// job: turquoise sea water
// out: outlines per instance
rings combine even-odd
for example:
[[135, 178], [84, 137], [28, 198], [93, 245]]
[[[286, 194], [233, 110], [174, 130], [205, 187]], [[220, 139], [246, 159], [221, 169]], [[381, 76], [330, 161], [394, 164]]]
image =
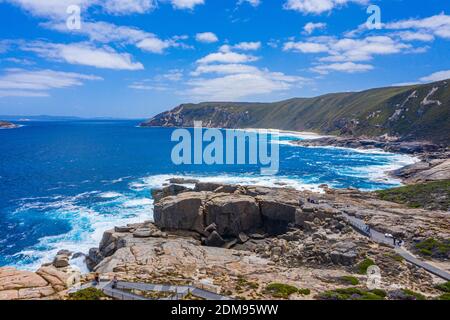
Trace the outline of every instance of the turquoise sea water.
[[136, 121], [74, 121], [70, 122], [26, 122], [22, 128], [11, 130], [0, 130], [0, 266], [10, 265], [25, 269], [33, 269], [50, 260], [59, 249], [67, 249], [77, 252], [87, 252], [89, 248], [97, 246], [104, 231], [116, 225], [152, 219], [153, 202], [150, 193], [151, 189], [162, 186], [169, 177], [180, 176], [195, 177], [210, 181], [276, 186], [280, 182], [299, 189], [314, 189], [325, 183], [337, 188], [353, 187], [370, 190], [396, 186], [400, 183], [389, 178], [384, 172], [414, 162], [410, 157], [379, 152], [360, 152], [348, 149], [328, 148], [303, 148], [290, 145], [289, 140], [302, 139], [302, 135], [282, 134], [280, 138], [280, 173], [276, 176], [260, 176], [259, 166], [241, 165], [209, 166], [205, 165], [175, 166], [171, 160], [171, 151], [174, 145], [170, 138], [173, 129], [163, 128], [136, 128]]

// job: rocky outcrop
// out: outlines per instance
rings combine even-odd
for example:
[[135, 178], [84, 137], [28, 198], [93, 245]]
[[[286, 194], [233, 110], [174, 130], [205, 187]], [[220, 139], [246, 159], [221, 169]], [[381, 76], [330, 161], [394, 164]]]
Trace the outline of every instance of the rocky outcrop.
[[[322, 219], [335, 216], [339, 212], [330, 208], [326, 209], [324, 205], [312, 207], [305, 197], [298, 191], [287, 189], [276, 189], [257, 187], [230, 186], [217, 184], [203, 183], [196, 183], [195, 192], [184, 192], [176, 196], [170, 196], [156, 201], [154, 213], [155, 224], [161, 229], [170, 231], [177, 230], [192, 231], [204, 236], [206, 241], [212, 232], [207, 230], [209, 225], [215, 225], [214, 229], [225, 241], [236, 239], [242, 234], [258, 233], [276, 235], [286, 232], [288, 226], [317, 218]], [[214, 241], [215, 244], [221, 241]]]
[[[214, 223], [217, 227], [217, 230], [220, 235], [224, 237], [236, 237], [243, 232], [245, 233], [257, 230], [262, 227], [262, 218], [260, 214], [260, 209], [255, 198], [244, 195], [219, 194], [210, 195], [204, 204], [203, 217], [206, 226]], [[163, 226], [157, 223], [161, 228]]]
[[394, 175], [400, 177], [406, 181], [410, 183], [417, 183], [434, 181], [445, 180], [450, 180], [450, 159], [438, 159], [434, 160], [428, 161], [423, 161], [400, 169], [394, 172]]
[[57, 271], [55, 267], [43, 267], [38, 272], [20, 271], [13, 268], [0, 268], [0, 300], [24, 300], [50, 298], [50, 297], [54, 298], [57, 293], [66, 289], [68, 277], [61, 272]]
[[0, 129], [13, 129], [18, 128], [21, 126], [11, 123], [12, 122], [0, 121], [0, 122]]
[[168, 197], [163, 199], [155, 204], [154, 215], [155, 224], [164, 229], [173, 230], [179, 230], [194, 231], [199, 233], [203, 233], [205, 226], [205, 221], [203, 209], [208, 195], [207, 193], [199, 192], [187, 192], [174, 197]]
[[381, 136], [378, 140], [372, 139], [368, 139], [353, 137], [325, 137], [320, 139], [297, 141], [292, 143], [302, 146], [311, 147], [330, 146], [346, 148], [361, 149], [381, 149], [388, 152], [416, 155], [421, 155], [425, 154], [445, 151], [445, 148], [433, 143], [416, 141], [417, 142], [411, 142], [399, 141], [395, 139], [387, 139]]
[[[153, 189], [151, 193], [152, 193], [152, 198], [156, 201], [158, 201], [166, 197], [173, 196], [175, 196], [179, 194], [190, 190], [190, 189], [182, 185], [176, 184], [172, 184], [170, 185], [165, 187], [161, 189]], [[183, 182], [186, 183], [188, 182]]]

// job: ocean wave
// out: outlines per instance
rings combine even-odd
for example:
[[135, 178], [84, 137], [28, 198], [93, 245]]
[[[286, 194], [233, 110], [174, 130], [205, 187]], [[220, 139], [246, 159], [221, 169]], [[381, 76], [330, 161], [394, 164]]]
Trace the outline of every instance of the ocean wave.
[[320, 187], [319, 189], [320, 184], [313, 183], [309, 183], [297, 178], [292, 178], [284, 176], [256, 176], [249, 175], [245, 176], [239, 175], [226, 175], [228, 174], [211, 176], [193, 175], [169, 175], [165, 174], [163, 175], [155, 175], [146, 177], [137, 182], [129, 186], [132, 188], [143, 188], [147, 189], [160, 188], [168, 183], [170, 178], [180, 178], [200, 180], [200, 181], [205, 182], [229, 184], [237, 184], [245, 186], [283, 187], [286, 186], [299, 190], [306, 190], [318, 192], [324, 192]]
[[[16, 210], [16, 214], [29, 214], [38, 210], [53, 220], [62, 220], [68, 222], [70, 226], [70, 231], [61, 235], [43, 237], [39, 239], [37, 244], [23, 250], [15, 254], [17, 262], [14, 267], [25, 270], [35, 270], [45, 263], [51, 262], [58, 251], [63, 249], [87, 254], [90, 248], [97, 247], [101, 240], [104, 232], [119, 225], [126, 225], [132, 223], [140, 223], [153, 219], [153, 200], [137, 198], [135, 194], [121, 195], [120, 202], [111, 202], [111, 206], [105, 206], [105, 202], [97, 203], [94, 199], [103, 193], [89, 192], [67, 197], [60, 197], [56, 200], [50, 202], [34, 201], [25, 203]], [[72, 262], [83, 271], [87, 271], [82, 258]], [[113, 201], [118, 201], [114, 197]]]
[[99, 195], [100, 198], [108, 199], [112, 199], [117, 198], [122, 196], [122, 194], [117, 192], [104, 192], [100, 194]]

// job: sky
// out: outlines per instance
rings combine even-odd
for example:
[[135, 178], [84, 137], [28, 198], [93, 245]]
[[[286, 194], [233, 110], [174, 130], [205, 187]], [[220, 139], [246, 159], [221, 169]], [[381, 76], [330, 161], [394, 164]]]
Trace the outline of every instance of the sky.
[[185, 103], [208, 101], [240, 101], [263, 102], [278, 101], [295, 97], [311, 97], [333, 92], [356, 91], [377, 87], [430, 82], [450, 78], [450, 1], [444, 0], [141, 0], [0, 0], [0, 115], [59, 115], [93, 117], [147, 118]]

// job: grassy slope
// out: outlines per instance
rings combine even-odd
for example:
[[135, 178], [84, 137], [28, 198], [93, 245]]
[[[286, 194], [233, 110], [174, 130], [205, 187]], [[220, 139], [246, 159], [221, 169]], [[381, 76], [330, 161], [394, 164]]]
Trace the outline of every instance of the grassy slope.
[[398, 203], [402, 203], [414, 208], [424, 208], [438, 210], [443, 210], [445, 211], [450, 210], [450, 180], [443, 181], [439, 181], [422, 184], [413, 185], [392, 189], [380, 191], [376, 192], [381, 199]]
[[[431, 84], [402, 87], [393, 87], [374, 89], [356, 93], [340, 93], [330, 94], [314, 98], [299, 98], [273, 103], [230, 103], [210, 102], [198, 104], [185, 104], [181, 113], [183, 126], [192, 126], [193, 120], [201, 120], [211, 126], [221, 127], [225, 123], [227, 127], [240, 128], [248, 127], [281, 129], [286, 130], [307, 130], [330, 134], [346, 134], [375, 136], [384, 134], [397, 135], [413, 140], [429, 140], [439, 143], [450, 144], [450, 89], [447, 80]], [[441, 101], [441, 106], [435, 103], [424, 106], [420, 104], [435, 86], [439, 89], [428, 99]], [[402, 115], [394, 121], [388, 119], [403, 106]], [[161, 114], [148, 121], [149, 125], [160, 125], [159, 121]], [[405, 103], [406, 99], [415, 91], [417, 96]], [[233, 117], [233, 121], [225, 122], [229, 114]]]

